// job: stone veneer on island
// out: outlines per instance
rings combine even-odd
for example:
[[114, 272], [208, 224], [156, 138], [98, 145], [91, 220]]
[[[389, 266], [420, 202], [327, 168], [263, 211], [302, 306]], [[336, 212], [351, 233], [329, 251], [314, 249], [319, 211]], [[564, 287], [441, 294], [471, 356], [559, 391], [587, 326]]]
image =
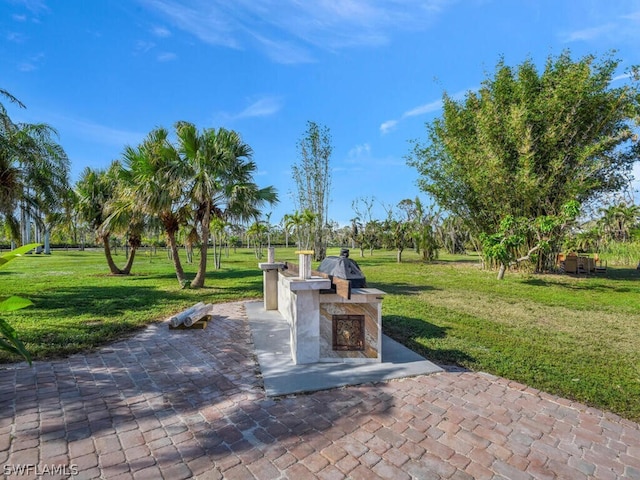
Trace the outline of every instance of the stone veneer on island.
[[[382, 337], [381, 324], [381, 303], [384, 292], [371, 288], [352, 288], [351, 299], [346, 299], [336, 294], [320, 294], [319, 298], [320, 328], [320, 345], [319, 362], [365, 363], [372, 362], [381, 362], [381, 341]], [[364, 316], [364, 344], [362, 350], [334, 350], [333, 324], [335, 315]]]
[[[265, 275], [264, 282], [276, 283], [273, 270], [277, 270], [277, 285], [265, 285], [265, 309], [277, 309], [290, 326], [290, 343], [292, 360], [295, 364], [328, 363], [373, 363], [382, 362], [381, 302], [385, 292], [374, 288], [352, 288], [350, 298], [330, 292], [332, 281], [324, 276], [309, 274], [305, 279], [280, 267], [285, 265], [274, 263], [260, 265], [264, 271], [270, 270], [270, 275]], [[353, 348], [349, 346], [335, 347], [334, 320], [343, 318], [352, 319], [362, 319], [363, 339], [359, 348]], [[361, 327], [345, 332], [343, 327], [342, 335], [348, 337], [353, 333], [360, 333]]]

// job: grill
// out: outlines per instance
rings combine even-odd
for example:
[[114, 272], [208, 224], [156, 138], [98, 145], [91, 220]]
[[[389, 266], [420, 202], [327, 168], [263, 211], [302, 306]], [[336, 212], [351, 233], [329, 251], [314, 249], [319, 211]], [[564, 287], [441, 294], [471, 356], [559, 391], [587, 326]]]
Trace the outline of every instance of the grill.
[[334, 278], [348, 280], [352, 288], [366, 288], [366, 278], [357, 263], [353, 260], [349, 258], [349, 249], [342, 249], [339, 256], [330, 256], [325, 258], [318, 267], [318, 271], [327, 275], [333, 282]]

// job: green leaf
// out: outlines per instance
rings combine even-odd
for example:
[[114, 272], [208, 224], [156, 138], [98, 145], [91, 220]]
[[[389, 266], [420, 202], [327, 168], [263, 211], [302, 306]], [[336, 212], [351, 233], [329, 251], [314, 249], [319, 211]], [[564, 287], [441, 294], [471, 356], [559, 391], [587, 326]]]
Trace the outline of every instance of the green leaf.
[[32, 243], [17, 248], [7, 253], [0, 256], [0, 268], [13, 259], [17, 257], [27, 253], [42, 245], [39, 243]]
[[17, 338], [15, 330], [4, 320], [0, 318], [0, 350], [2, 350], [21, 356], [27, 360], [30, 366], [33, 363], [30, 355], [21, 341]]
[[33, 305], [33, 303], [28, 299], [16, 296], [11, 296], [0, 303], [0, 310], [5, 312], [17, 310]]
[[7, 263], [14, 258], [18, 256], [18, 255], [10, 253], [7, 253], [7, 254], [0, 256], [0, 267]]

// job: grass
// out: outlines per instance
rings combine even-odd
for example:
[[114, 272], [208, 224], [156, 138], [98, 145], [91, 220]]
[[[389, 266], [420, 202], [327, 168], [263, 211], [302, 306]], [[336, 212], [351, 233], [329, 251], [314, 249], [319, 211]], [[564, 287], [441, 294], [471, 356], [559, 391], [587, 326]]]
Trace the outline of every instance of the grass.
[[[445, 257], [434, 264], [423, 264], [413, 252], [405, 252], [403, 264], [395, 263], [395, 252], [377, 252], [362, 259], [354, 249], [351, 256], [361, 265], [369, 284], [387, 292], [383, 305], [383, 327], [386, 333], [435, 362], [458, 365], [503, 376], [539, 389], [617, 413], [631, 420], [640, 421], [640, 271], [609, 267], [604, 276], [533, 275], [508, 273], [502, 282], [495, 280], [495, 272], [480, 270], [475, 257]], [[122, 277], [108, 275], [103, 256], [98, 252], [56, 252], [50, 256], [29, 256], [15, 260], [0, 272], [0, 291], [30, 298], [36, 306], [6, 315], [36, 358], [50, 358], [90, 349], [127, 334], [151, 322], [164, 320], [171, 314], [199, 301], [220, 302], [262, 297], [262, 275], [252, 251], [240, 248], [237, 253], [222, 259], [222, 270], [209, 272], [206, 288], [199, 290], [180, 290], [169, 260], [163, 256], [141, 255], [134, 265], [134, 276]], [[277, 249], [277, 260], [297, 261], [294, 249]], [[187, 265], [187, 274], [194, 276], [196, 265]], [[5, 355], [0, 361], [12, 361]]]
[[[232, 301], [248, 298], [259, 298], [262, 294], [262, 280], [253, 255], [246, 251], [223, 261], [223, 268], [208, 275], [206, 288], [195, 290], [180, 288], [171, 264], [164, 254], [155, 256], [145, 252], [136, 259], [132, 276], [110, 276], [102, 252], [72, 252], [56, 251], [52, 256], [30, 255], [16, 259], [0, 271], [0, 292], [29, 298], [35, 306], [5, 316], [19, 333], [21, 338], [35, 359], [57, 357], [91, 349], [121, 337], [152, 322], [159, 321], [200, 301], [208, 303]], [[192, 279], [197, 268], [196, 264], [184, 266], [187, 273]], [[0, 361], [11, 361], [7, 355], [0, 351]], [[125, 260], [120, 256], [120, 264]]]

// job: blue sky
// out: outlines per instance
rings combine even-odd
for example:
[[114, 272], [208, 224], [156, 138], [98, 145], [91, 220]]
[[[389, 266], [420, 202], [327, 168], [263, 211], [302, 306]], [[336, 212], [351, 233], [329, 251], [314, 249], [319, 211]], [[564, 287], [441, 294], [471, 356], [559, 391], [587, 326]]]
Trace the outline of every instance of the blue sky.
[[0, 87], [22, 100], [27, 110], [9, 109], [13, 120], [48, 123], [59, 131], [59, 141], [71, 159], [74, 182], [84, 167], [104, 168], [121, 155], [125, 145], [137, 145], [156, 125], [171, 128], [177, 120], [191, 121], [199, 127], [222, 127], [237, 130], [253, 149], [259, 171], [255, 179], [260, 186], [272, 185], [278, 189], [281, 201], [273, 210], [272, 222], [293, 211], [290, 167], [298, 161], [297, 143], [305, 133], [307, 120], [330, 128], [333, 148], [330, 218], [344, 224], [355, 216], [351, 203], [359, 197], [377, 198], [374, 217], [385, 218], [384, 206], [395, 205], [404, 198], [426, 197], [414, 186], [418, 174], [405, 164], [412, 139], [425, 139], [425, 123], [439, 116], [442, 92], [457, 96], [477, 87], [502, 56], [510, 66], [530, 58], [540, 66], [547, 57], [569, 49], [575, 59], [591, 52], [600, 56], [615, 48], [624, 68], [640, 63], [640, 1], [538, 0], [15, 0], [0, 0]]

